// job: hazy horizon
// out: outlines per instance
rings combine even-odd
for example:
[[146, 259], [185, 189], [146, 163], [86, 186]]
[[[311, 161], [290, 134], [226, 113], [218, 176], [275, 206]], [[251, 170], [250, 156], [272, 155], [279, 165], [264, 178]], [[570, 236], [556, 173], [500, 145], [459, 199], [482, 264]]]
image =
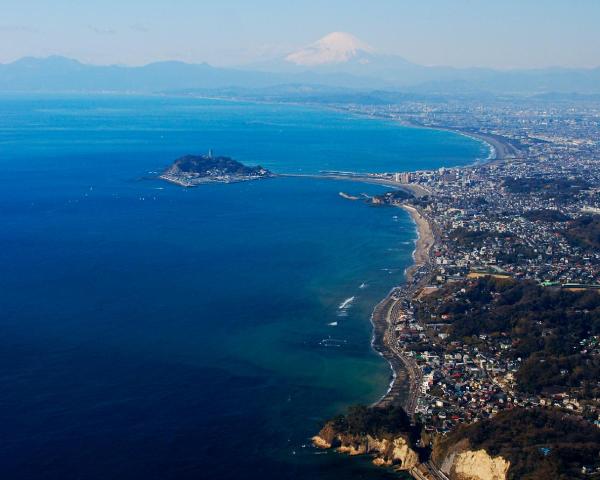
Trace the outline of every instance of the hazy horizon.
[[296, 5], [282, 4], [273, 0], [258, 0], [250, 5], [240, 0], [225, 0], [216, 5], [182, 0], [173, 5], [159, 0], [119, 2], [108, 0], [99, 5], [79, 4], [70, 0], [58, 0], [50, 5], [39, 0], [21, 2], [6, 0], [0, 25], [0, 63], [9, 63], [25, 56], [41, 57], [60, 55], [90, 64], [106, 65], [110, 64], [138, 66], [158, 61], [173, 60], [222, 66], [240, 66], [283, 56], [307, 46], [333, 31], [349, 32], [381, 54], [397, 55], [417, 64], [460, 67], [486, 67], [499, 69], [556, 67], [591, 68], [600, 66], [600, 31], [595, 27], [600, 20], [600, 3], [590, 0], [567, 1], [553, 0], [544, 2], [507, 0], [501, 4], [466, 0], [413, 2], [384, 0], [374, 6], [358, 1], [333, 0], [324, 6], [312, 0]]

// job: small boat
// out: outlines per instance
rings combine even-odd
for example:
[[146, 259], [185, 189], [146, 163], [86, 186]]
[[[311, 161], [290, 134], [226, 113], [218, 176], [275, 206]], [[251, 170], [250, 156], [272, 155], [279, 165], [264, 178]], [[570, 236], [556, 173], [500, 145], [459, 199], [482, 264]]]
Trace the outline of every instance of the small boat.
[[345, 309], [351, 306], [352, 303], [355, 299], [355, 297], [353, 296], [346, 299], [340, 304], [338, 308], [341, 310]]
[[360, 199], [360, 197], [355, 196], [348, 194], [344, 192], [339, 192], [339, 194], [341, 197], [346, 199], [355, 201]]

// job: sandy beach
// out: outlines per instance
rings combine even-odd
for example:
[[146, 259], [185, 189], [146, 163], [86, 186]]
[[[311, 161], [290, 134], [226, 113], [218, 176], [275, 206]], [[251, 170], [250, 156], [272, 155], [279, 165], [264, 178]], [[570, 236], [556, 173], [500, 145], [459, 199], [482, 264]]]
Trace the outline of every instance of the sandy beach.
[[400, 205], [403, 210], [407, 211], [417, 226], [418, 236], [413, 254], [414, 263], [406, 271], [406, 280], [405, 287], [394, 288], [374, 309], [371, 319], [374, 328], [372, 345], [374, 349], [388, 361], [393, 371], [393, 377], [388, 391], [375, 405], [382, 407], [395, 404], [402, 404], [409, 413], [413, 413], [421, 375], [413, 360], [405, 355], [395, 346], [393, 337], [394, 319], [398, 312], [399, 299], [411, 297], [422, 282], [414, 282], [414, 273], [421, 267], [430, 262], [430, 253], [436, 238], [430, 223], [424, 215], [415, 207], [408, 205]]
[[407, 271], [407, 281], [411, 281], [413, 272], [418, 268], [428, 262], [431, 249], [436, 241], [429, 221], [414, 207], [407, 205], [402, 205], [401, 208], [408, 212], [411, 217], [416, 224], [418, 236], [416, 243], [415, 250], [413, 254], [414, 263]]
[[494, 152], [493, 158], [488, 160], [492, 162], [497, 161], [504, 161], [509, 156], [519, 157], [520, 153], [519, 150], [504, 137], [498, 135], [476, 132], [454, 128], [445, 128], [444, 130], [457, 133], [480, 140], [490, 145]]

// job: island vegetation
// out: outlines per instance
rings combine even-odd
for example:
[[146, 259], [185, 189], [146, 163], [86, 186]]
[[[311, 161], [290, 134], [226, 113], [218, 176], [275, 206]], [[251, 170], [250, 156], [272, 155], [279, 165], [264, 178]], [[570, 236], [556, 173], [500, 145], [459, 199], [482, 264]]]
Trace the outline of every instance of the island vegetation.
[[193, 186], [205, 183], [229, 183], [262, 179], [274, 176], [270, 171], [260, 166], [247, 166], [231, 158], [222, 156], [214, 157], [211, 152], [207, 155], [185, 155], [175, 160], [159, 177], [163, 179], [184, 186]]

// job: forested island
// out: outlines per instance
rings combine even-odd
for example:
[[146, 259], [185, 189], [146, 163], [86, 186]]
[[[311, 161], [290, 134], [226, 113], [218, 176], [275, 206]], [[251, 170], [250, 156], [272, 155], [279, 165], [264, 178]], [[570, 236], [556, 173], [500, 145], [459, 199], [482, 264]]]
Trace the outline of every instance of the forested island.
[[179, 185], [188, 187], [208, 183], [230, 183], [268, 178], [274, 176], [270, 171], [260, 166], [247, 166], [229, 157], [220, 156], [214, 157], [210, 151], [208, 155], [185, 155], [175, 160], [171, 166], [164, 170], [160, 177], [162, 179]]

